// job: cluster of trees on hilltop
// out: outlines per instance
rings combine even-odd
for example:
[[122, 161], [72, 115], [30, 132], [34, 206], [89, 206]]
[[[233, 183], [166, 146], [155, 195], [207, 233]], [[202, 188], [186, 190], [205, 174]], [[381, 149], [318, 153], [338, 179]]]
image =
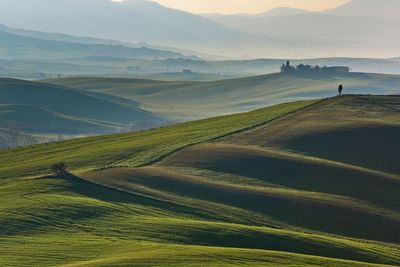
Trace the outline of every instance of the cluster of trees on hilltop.
[[287, 61], [285, 65], [284, 63], [281, 68], [281, 72], [284, 73], [290, 73], [301, 72], [305, 73], [316, 72], [328, 72], [329, 70], [330, 69], [326, 66], [321, 67], [317, 65], [315, 66], [300, 64], [296, 66], [292, 66], [290, 65], [290, 61]]

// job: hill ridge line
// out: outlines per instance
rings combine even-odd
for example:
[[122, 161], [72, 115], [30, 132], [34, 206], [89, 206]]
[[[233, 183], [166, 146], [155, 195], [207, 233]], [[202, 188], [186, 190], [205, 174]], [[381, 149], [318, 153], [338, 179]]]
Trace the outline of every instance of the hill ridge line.
[[[214, 141], [227, 136], [239, 133], [267, 125], [272, 122], [289, 115], [294, 114], [300, 111], [318, 104], [324, 101], [327, 101], [333, 99], [331, 98], [323, 98], [325, 99], [320, 99], [315, 102], [308, 105], [292, 111], [286, 113], [282, 115], [261, 123], [248, 127], [228, 133], [215, 137], [209, 139], [204, 141], [192, 143], [193, 144], [186, 145], [176, 149], [168, 153], [150, 161], [149, 162], [138, 165], [135, 167], [144, 167], [153, 165], [179, 152], [184, 149], [192, 146], [210, 142]], [[118, 166], [118, 164], [122, 164], [128, 159], [126, 159], [119, 162], [114, 162], [115, 167], [124, 167], [122, 166]]]

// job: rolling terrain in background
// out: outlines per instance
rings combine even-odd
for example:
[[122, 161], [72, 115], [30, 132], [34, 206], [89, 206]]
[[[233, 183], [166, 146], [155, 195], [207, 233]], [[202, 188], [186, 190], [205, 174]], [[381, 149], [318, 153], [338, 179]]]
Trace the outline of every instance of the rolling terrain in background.
[[[214, 81], [164, 81], [122, 78], [78, 77], [53, 79], [37, 82], [12, 79], [0, 79], [0, 126], [3, 130], [1, 146], [5, 147], [62, 139], [74, 137], [147, 129], [169, 124], [222, 115], [249, 111], [266, 106], [285, 102], [335, 96], [338, 84], [344, 84], [346, 94], [368, 93], [373, 94], [399, 94], [400, 77], [396, 75], [353, 73], [277, 73], [267, 75]], [[9, 132], [19, 132], [13, 138]], [[7, 136], [12, 140], [5, 141]]]
[[[398, 138], [400, 98], [396, 96], [377, 96], [351, 95], [320, 100], [293, 102], [245, 113], [190, 122], [142, 132], [94, 137], [0, 151], [0, 200], [5, 204], [0, 207], [0, 222], [4, 227], [0, 231], [0, 262], [4, 265], [19, 264], [49, 266], [97, 266], [124, 265], [159, 266], [169, 265], [220, 266], [238, 264], [260, 266], [399, 266], [400, 238], [394, 234], [400, 231], [399, 195], [400, 185], [399, 169], [395, 161], [400, 145]], [[67, 162], [71, 174], [59, 177], [48, 176], [48, 165], [61, 160]]]
[[[166, 120], [139, 108], [135, 102], [99, 94], [89, 94], [61, 86], [11, 79], [0, 79], [0, 126], [3, 130], [3, 136], [8, 132], [19, 132], [11, 138], [13, 143], [20, 145], [29, 144], [25, 138], [29, 134], [45, 137], [63, 135], [67, 137], [102, 134], [130, 130], [152, 128], [165, 124]], [[36, 138], [32, 136], [31, 141], [35, 144], [35, 140], [46, 140], [46, 138]], [[0, 146], [14, 146], [3, 141]], [[17, 140], [20, 134], [21, 140]]]
[[298, 100], [328, 97], [336, 95], [338, 84], [344, 84], [346, 94], [399, 94], [400, 82], [400, 76], [394, 75], [355, 73], [276, 73], [273, 74], [242, 78], [207, 82], [179, 81], [160, 81], [148, 80], [80, 77], [48, 80], [42, 81], [65, 86], [86, 92], [94, 92], [130, 100], [137, 101], [143, 109], [166, 117], [173, 121], [183, 121], [247, 111], [273, 104]]

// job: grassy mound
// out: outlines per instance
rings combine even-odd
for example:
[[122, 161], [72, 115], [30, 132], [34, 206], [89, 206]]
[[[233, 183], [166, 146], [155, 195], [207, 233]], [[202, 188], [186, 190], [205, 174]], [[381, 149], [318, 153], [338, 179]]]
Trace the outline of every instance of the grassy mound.
[[306, 109], [254, 131], [243, 132], [235, 136], [230, 136], [228, 142], [289, 150], [308, 155], [361, 166], [395, 174], [400, 174], [400, 169], [397, 159], [397, 153], [400, 148], [400, 141], [398, 137], [400, 130], [400, 98], [395, 96], [344, 96], [333, 100], [325, 100], [310, 109]]

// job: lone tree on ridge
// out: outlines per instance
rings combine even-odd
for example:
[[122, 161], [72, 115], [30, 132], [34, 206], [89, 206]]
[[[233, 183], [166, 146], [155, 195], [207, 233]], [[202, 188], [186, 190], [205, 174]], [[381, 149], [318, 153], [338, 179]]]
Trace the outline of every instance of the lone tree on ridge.
[[341, 85], [343, 84], [339, 85], [338, 89], [339, 95], [342, 95], [343, 89], [343, 85]]

